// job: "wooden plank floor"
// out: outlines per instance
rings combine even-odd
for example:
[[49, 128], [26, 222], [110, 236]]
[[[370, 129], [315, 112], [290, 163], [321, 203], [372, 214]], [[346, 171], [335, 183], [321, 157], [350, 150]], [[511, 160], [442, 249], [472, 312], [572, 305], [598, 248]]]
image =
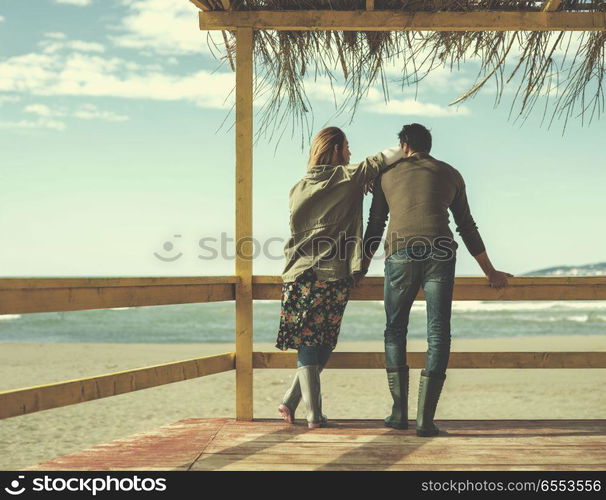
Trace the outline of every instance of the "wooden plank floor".
[[442, 420], [436, 422], [446, 433], [435, 438], [418, 438], [414, 431], [414, 421], [410, 420], [411, 430], [401, 431], [385, 428], [381, 421], [341, 420], [331, 422], [329, 427], [309, 431], [301, 420], [294, 426], [275, 420], [256, 420], [252, 422], [237, 422], [232, 419], [186, 419], [158, 429], [101, 445], [30, 467], [25, 470], [606, 470], [606, 420]]

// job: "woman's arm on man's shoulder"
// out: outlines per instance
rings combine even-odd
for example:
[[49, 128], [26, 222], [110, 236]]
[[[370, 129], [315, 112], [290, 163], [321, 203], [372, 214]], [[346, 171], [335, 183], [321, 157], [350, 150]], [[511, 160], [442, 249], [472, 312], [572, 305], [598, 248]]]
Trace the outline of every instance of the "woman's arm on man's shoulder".
[[363, 185], [377, 177], [382, 169], [384, 168], [385, 162], [381, 152], [367, 157], [363, 162], [346, 165], [345, 167], [352, 181], [356, 182], [356, 184]]
[[402, 148], [398, 147], [393, 147], [371, 156], [367, 157], [363, 162], [356, 164], [352, 164], [345, 166], [349, 171], [352, 178], [356, 180], [359, 184], [364, 185], [378, 177], [383, 172], [402, 159], [404, 155]]

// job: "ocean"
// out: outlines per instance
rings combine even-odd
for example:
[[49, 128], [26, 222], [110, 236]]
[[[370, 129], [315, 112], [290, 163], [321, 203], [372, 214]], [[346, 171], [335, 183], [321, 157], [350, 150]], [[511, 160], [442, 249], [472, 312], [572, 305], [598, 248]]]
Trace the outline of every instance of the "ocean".
[[[186, 304], [62, 312], [0, 315], [0, 342], [153, 343], [234, 342], [235, 306], [233, 302]], [[452, 337], [475, 338], [556, 335], [606, 335], [606, 301], [454, 301], [452, 317]], [[339, 341], [369, 341], [382, 340], [384, 325], [383, 303], [379, 301], [351, 301], [346, 308]], [[259, 342], [275, 342], [281, 304], [277, 301], [256, 301], [254, 307], [254, 341]], [[411, 313], [408, 334], [409, 338], [426, 338], [426, 318], [425, 301], [414, 303]]]

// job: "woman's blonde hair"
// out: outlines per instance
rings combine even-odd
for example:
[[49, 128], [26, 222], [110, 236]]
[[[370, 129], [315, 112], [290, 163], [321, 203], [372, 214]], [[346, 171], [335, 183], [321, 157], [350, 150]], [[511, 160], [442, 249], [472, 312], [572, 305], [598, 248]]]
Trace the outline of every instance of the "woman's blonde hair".
[[340, 152], [342, 161], [343, 148], [346, 137], [343, 131], [336, 127], [328, 127], [319, 131], [314, 138], [311, 145], [308, 164], [308, 168], [318, 165], [330, 165], [335, 145]]

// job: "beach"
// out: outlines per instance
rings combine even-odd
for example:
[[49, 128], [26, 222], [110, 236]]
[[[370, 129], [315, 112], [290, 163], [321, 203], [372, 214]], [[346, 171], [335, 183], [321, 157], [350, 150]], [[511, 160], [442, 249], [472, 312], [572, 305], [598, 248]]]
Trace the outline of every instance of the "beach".
[[[235, 417], [235, 372], [232, 371], [104, 399], [7, 419], [0, 421], [0, 470], [13, 470], [186, 418], [197, 417]], [[603, 391], [606, 369], [451, 369], [448, 374], [435, 419], [587, 419], [606, 418], [606, 398]], [[221, 343], [183, 344], [32, 343], [2, 343], [0, 350], [0, 391], [21, 388], [232, 351], [235, 345]], [[381, 419], [388, 414], [391, 404], [384, 370], [341, 370], [331, 369], [322, 374], [324, 412], [331, 418]], [[602, 336], [560, 335], [478, 339], [452, 338], [452, 351], [606, 351], [606, 339]], [[277, 418], [276, 408], [295, 370], [256, 370], [254, 382], [255, 418]], [[383, 351], [382, 342], [341, 342], [337, 351]], [[409, 419], [416, 417], [416, 398], [420, 370], [411, 370], [409, 405]], [[408, 344], [409, 351], [425, 351], [427, 342], [412, 338]], [[255, 350], [276, 351], [271, 343], [255, 344]], [[303, 418], [302, 407], [296, 417]]]

